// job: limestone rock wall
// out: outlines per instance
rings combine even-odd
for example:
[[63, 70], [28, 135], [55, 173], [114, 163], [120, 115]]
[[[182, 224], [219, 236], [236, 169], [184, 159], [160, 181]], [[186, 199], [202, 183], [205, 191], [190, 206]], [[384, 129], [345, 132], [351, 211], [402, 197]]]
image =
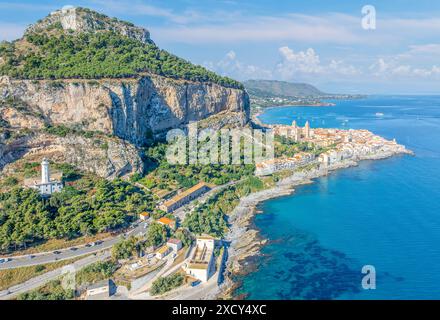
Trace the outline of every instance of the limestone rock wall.
[[46, 122], [53, 125], [61, 124], [71, 126], [90, 131], [100, 131], [107, 134], [113, 134], [136, 145], [142, 145], [147, 139], [149, 133], [158, 134], [165, 132], [170, 129], [184, 125], [190, 122], [204, 119], [222, 112], [239, 114], [237, 126], [244, 125], [249, 119], [249, 97], [244, 90], [223, 87], [212, 83], [204, 83], [170, 79], [155, 75], [146, 75], [136, 79], [86, 80], [43, 81], [21, 80], [5, 80], [0, 83], [0, 99], [20, 99], [29, 106], [32, 112], [39, 113]]

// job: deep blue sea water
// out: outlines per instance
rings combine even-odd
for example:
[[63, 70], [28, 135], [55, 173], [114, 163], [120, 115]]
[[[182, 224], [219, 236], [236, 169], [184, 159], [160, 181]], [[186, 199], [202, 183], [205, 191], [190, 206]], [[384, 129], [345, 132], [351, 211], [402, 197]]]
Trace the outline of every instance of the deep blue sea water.
[[[316, 179], [314, 184], [298, 187], [293, 195], [272, 199], [261, 204], [260, 208], [264, 213], [256, 216], [255, 222], [263, 236], [272, 241], [262, 249], [263, 256], [258, 259], [256, 271], [249, 274], [242, 279], [242, 286], [237, 293], [247, 293], [249, 299], [440, 299], [440, 96], [373, 96], [363, 100], [335, 101], [336, 107], [294, 107], [272, 108], [259, 117], [263, 122], [290, 124], [295, 118], [301, 126], [309, 119], [312, 127], [364, 128], [390, 139], [394, 138], [415, 152], [416, 156], [399, 156], [385, 160], [361, 162], [360, 166], [337, 171], [326, 177]], [[376, 290], [363, 290], [361, 284], [362, 275], [361, 268], [365, 265], [374, 265], [377, 275]]]

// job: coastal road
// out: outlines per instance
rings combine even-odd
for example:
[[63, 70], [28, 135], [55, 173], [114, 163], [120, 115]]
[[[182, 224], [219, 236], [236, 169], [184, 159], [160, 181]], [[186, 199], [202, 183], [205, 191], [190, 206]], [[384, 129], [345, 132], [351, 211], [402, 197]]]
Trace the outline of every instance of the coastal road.
[[[11, 261], [0, 263], [0, 270], [10, 269], [45, 264], [79, 257], [97, 252], [102, 250], [109, 249], [123, 238], [133, 235], [138, 235], [145, 232], [149, 222], [137, 222], [132, 225], [130, 230], [123, 234], [105, 239], [93, 246], [85, 245], [81, 245], [68, 248], [45, 252], [9, 257]], [[216, 193], [229, 186], [236, 184], [242, 180], [228, 182], [224, 185], [216, 186], [198, 198], [194, 200], [188, 205], [180, 208], [172, 213], [182, 222], [184, 220], [186, 213], [185, 208], [194, 209], [194, 204], [196, 201], [200, 204], [204, 202]]]
[[[18, 295], [38, 288], [44, 285], [50, 281], [54, 280], [61, 276], [65, 267], [60, 268], [56, 269], [38, 276], [20, 284], [11, 287], [6, 290], [0, 291], [0, 300], [6, 300], [14, 298]], [[77, 271], [93, 263], [107, 259], [111, 255], [109, 250], [102, 252], [86, 257], [71, 264], [75, 268], [73, 269]]]
[[149, 222], [142, 222], [140, 223], [135, 223], [130, 230], [123, 234], [109, 238], [103, 240], [94, 246], [86, 245], [77, 246], [63, 249], [56, 250], [49, 252], [37, 253], [10, 257], [11, 260], [0, 264], [0, 270], [1, 270], [32, 266], [70, 259], [72, 259], [104, 250], [109, 249], [114, 245], [120, 241], [123, 237], [127, 237], [132, 235], [135, 236], [145, 232]]

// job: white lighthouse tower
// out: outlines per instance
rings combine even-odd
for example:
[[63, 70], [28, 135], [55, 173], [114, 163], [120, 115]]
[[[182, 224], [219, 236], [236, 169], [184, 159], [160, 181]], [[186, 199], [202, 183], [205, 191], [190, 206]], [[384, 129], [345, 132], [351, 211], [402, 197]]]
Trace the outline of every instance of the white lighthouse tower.
[[60, 192], [63, 188], [63, 183], [60, 181], [55, 180], [51, 180], [50, 175], [50, 170], [49, 163], [48, 159], [44, 158], [41, 163], [41, 182], [39, 183], [35, 182], [35, 184], [31, 185], [30, 186], [30, 187], [38, 190], [42, 196], [49, 196], [55, 192]]
[[50, 182], [50, 176], [49, 161], [45, 158], [44, 158], [41, 163], [41, 182], [42, 184], [46, 184]]

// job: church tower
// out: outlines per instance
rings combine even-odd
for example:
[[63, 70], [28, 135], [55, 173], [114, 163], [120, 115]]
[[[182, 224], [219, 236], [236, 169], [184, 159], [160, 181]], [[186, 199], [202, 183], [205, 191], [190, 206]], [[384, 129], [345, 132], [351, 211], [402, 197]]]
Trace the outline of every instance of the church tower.
[[310, 126], [309, 121], [306, 121], [304, 129], [305, 129], [305, 138], [309, 139], [310, 137]]
[[295, 119], [292, 123], [292, 135], [296, 143], [298, 140], [298, 134], [299, 136], [298, 128], [296, 122], [296, 121]]

